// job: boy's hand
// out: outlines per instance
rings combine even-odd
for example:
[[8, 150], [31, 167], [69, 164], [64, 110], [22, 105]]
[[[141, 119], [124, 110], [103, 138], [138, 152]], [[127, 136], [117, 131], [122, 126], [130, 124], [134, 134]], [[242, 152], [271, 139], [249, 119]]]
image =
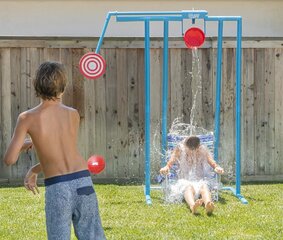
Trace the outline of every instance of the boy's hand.
[[26, 149], [27, 153], [31, 148], [32, 150], [33, 145], [32, 140], [30, 138], [26, 138], [24, 141], [24, 143], [20, 151], [25, 151]]
[[214, 171], [219, 174], [223, 174], [224, 172], [223, 168], [222, 168], [218, 166], [216, 167], [215, 167]]
[[166, 166], [162, 168], [161, 167], [160, 172], [161, 174], [166, 175], [169, 173], [170, 168], [167, 166]]
[[31, 168], [26, 175], [24, 181], [24, 185], [26, 189], [32, 191], [34, 195], [39, 194], [39, 191], [37, 185], [37, 176], [38, 174], [32, 172]]

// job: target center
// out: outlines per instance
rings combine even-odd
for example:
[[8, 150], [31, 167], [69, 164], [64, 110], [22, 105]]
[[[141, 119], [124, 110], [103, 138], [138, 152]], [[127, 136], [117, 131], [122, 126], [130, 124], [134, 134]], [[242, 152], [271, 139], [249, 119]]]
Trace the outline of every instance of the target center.
[[90, 62], [88, 66], [89, 69], [91, 70], [95, 70], [97, 66], [95, 62]]

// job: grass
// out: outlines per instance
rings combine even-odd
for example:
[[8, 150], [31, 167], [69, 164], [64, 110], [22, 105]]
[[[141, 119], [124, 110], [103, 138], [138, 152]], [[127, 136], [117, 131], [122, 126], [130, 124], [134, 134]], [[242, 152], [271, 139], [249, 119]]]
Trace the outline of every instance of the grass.
[[[154, 240], [158, 239], [162, 240], [171, 239], [175, 240], [198, 239], [264, 239], [281, 240], [283, 235], [283, 184], [258, 184], [256, 185], [246, 185], [242, 186], [242, 193], [250, 203], [248, 205], [244, 205], [228, 192], [222, 192], [220, 201], [216, 203], [216, 208], [215, 213], [211, 216], [207, 216], [202, 208], [199, 215], [193, 216], [189, 211], [185, 204], [165, 204], [162, 199], [162, 193], [157, 190], [153, 190], [151, 194], [153, 202], [152, 206], [146, 206], [142, 186], [94, 185], [98, 196], [101, 216], [107, 239], [120, 240], [140, 240], [138, 239]], [[40, 187], [41, 192], [39, 196], [34, 196], [22, 187], [0, 187], [0, 240], [17, 240], [22, 239], [37, 240], [46, 239], [45, 224], [44, 201], [44, 188]], [[76, 239], [73, 233], [72, 234], [72, 239]]]

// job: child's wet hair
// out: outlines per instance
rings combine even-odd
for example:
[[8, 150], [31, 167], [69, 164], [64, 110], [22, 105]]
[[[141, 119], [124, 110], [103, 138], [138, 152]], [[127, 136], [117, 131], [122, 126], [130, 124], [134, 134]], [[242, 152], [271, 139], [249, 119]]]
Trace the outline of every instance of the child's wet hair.
[[185, 142], [185, 144], [189, 149], [193, 150], [197, 149], [200, 145], [200, 139], [196, 136], [191, 136], [187, 138], [186, 137], [184, 144]]
[[67, 81], [66, 72], [64, 67], [63, 64], [56, 62], [43, 62], [39, 67], [36, 73], [36, 76], [34, 80], [34, 86], [36, 94], [36, 96], [41, 98], [44, 100], [53, 100], [57, 99], [60, 93], [63, 93], [66, 86]]

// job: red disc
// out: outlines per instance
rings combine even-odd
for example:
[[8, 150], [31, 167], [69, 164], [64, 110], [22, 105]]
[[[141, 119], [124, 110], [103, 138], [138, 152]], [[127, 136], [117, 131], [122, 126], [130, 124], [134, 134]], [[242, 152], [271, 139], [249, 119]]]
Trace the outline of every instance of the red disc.
[[103, 75], [105, 73], [106, 69], [106, 63], [102, 56], [93, 52], [89, 52], [82, 56], [79, 63], [80, 67], [80, 71], [83, 76], [89, 79], [96, 79]]
[[203, 44], [205, 40], [205, 36], [204, 32], [201, 29], [194, 27], [189, 29], [185, 32], [184, 39], [185, 43], [188, 48], [195, 48], [199, 47]]
[[105, 166], [105, 162], [103, 157], [102, 156], [94, 155], [90, 157], [87, 162], [88, 164], [88, 168], [90, 172], [94, 174], [98, 174], [104, 170]]

